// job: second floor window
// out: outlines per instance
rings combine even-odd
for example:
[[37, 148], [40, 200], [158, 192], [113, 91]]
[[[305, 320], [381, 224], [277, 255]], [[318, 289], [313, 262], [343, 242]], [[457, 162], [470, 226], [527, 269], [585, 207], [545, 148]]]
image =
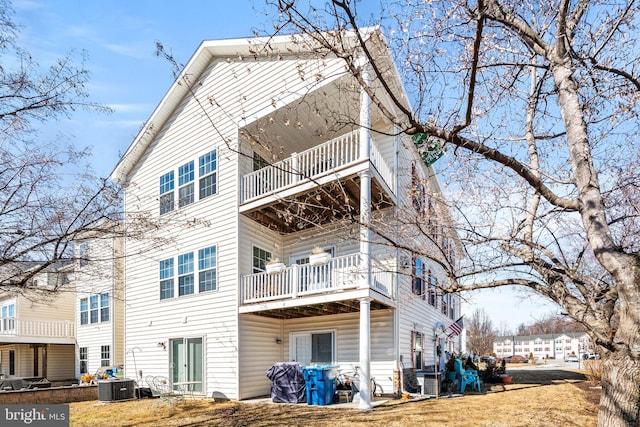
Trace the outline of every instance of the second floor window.
[[194, 277], [193, 252], [192, 252], [178, 256], [178, 280], [179, 296], [188, 295], [194, 293]]
[[[175, 264], [174, 262], [175, 258], [170, 258], [160, 261], [160, 299], [168, 299], [172, 298], [176, 295], [174, 278], [177, 274], [177, 287], [178, 289], [177, 296], [183, 296], [215, 290], [217, 289], [217, 249], [215, 245], [197, 250], [197, 264], [195, 258], [195, 252], [190, 252], [177, 256], [177, 272], [174, 270]], [[195, 278], [198, 277], [198, 287], [195, 286]]]
[[15, 329], [15, 303], [11, 303], [2, 306], [1, 310], [2, 320], [1, 327], [3, 331], [11, 331]]
[[217, 265], [216, 246], [212, 246], [207, 248], [201, 249], [198, 252], [199, 287], [199, 292], [203, 292], [217, 289]]
[[88, 298], [80, 298], [80, 324], [82, 325], [106, 322], [110, 320], [110, 312], [109, 293], [102, 293], [89, 296]]
[[160, 215], [165, 214], [174, 210], [175, 205], [174, 186], [174, 172], [170, 171], [160, 177]]
[[199, 157], [199, 199], [203, 199], [217, 192], [217, 154], [216, 150], [214, 150]]
[[165, 260], [160, 261], [160, 299], [173, 298], [174, 294], [174, 266], [173, 257]]

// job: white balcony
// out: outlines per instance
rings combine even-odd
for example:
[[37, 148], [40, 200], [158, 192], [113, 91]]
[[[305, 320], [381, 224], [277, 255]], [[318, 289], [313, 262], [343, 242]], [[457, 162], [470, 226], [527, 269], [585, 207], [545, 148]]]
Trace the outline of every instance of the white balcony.
[[361, 156], [360, 132], [354, 131], [299, 153], [294, 153], [288, 158], [243, 176], [241, 180], [241, 189], [240, 212], [246, 213], [261, 209], [279, 202], [288, 197], [295, 197], [303, 193], [315, 190], [324, 184], [356, 177], [360, 171], [369, 170], [372, 176], [374, 188], [373, 196], [380, 196], [383, 200], [371, 200], [377, 206], [396, 203], [395, 188], [395, 175], [372, 140], [369, 158]]
[[11, 343], [41, 343], [64, 344], [70, 344], [75, 342], [75, 324], [69, 321], [38, 319], [24, 319], [13, 317], [2, 317], [0, 320], [0, 342]]
[[[313, 266], [309, 264], [294, 265], [287, 267], [279, 273], [268, 273], [264, 272], [243, 276], [241, 280], [241, 305], [246, 307], [242, 312], [258, 311], [271, 308], [293, 307], [306, 304], [356, 299], [360, 297], [373, 295], [385, 304], [391, 304], [394, 296], [393, 273], [386, 270], [376, 263], [372, 263], [370, 287], [363, 286], [364, 273], [359, 267], [360, 253], [332, 258], [328, 264], [320, 266]], [[247, 308], [251, 304], [254, 308]]]

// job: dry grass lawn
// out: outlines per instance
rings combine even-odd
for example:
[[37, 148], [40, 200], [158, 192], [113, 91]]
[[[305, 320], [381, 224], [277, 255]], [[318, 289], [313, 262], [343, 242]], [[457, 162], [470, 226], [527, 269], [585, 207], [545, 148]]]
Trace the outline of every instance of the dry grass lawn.
[[199, 400], [188, 400], [184, 403], [170, 404], [151, 399], [113, 403], [81, 402], [70, 404], [71, 426], [260, 426], [354, 426], [481, 426], [592, 426], [596, 424], [597, 404], [600, 392], [574, 373], [563, 371], [552, 371], [556, 375], [539, 379], [539, 372], [519, 375], [513, 370], [514, 383], [506, 386], [489, 384], [482, 394], [468, 392], [461, 397], [405, 401], [391, 400], [369, 411], [363, 411], [331, 405], [322, 407], [303, 404], [273, 404], [242, 402], [215, 402], [211, 399]]

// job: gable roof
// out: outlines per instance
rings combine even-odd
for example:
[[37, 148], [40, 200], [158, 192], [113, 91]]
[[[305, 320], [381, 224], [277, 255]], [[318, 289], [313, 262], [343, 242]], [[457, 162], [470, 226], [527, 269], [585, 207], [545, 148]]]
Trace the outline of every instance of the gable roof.
[[[189, 95], [191, 89], [184, 80], [197, 81], [214, 58], [228, 58], [251, 57], [258, 59], [262, 56], [272, 56], [276, 55], [287, 56], [299, 54], [310, 54], [318, 51], [310, 37], [300, 34], [292, 34], [269, 37], [243, 38], [203, 41], [193, 55], [134, 139], [110, 175], [111, 179], [121, 183], [125, 183], [130, 172], [142, 156], [185, 97]], [[384, 38], [378, 26], [360, 29], [364, 39], [369, 40], [374, 33], [384, 43], [375, 43], [371, 46], [385, 46], [378, 52], [392, 63], [384, 42]], [[350, 40], [355, 43], [355, 33], [346, 31], [343, 40]], [[408, 99], [402, 85], [399, 85], [402, 100]], [[396, 70], [395, 77], [399, 81], [398, 74]]]

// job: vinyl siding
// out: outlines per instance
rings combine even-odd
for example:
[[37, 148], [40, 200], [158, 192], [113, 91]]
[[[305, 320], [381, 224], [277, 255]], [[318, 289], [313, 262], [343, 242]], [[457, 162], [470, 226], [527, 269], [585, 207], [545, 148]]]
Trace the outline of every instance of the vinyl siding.
[[38, 299], [33, 301], [21, 295], [17, 297], [16, 304], [16, 317], [21, 319], [40, 320], [51, 320], [68, 321], [73, 324], [75, 317], [74, 301], [75, 297], [74, 293], [68, 290], [64, 290], [46, 298], [38, 297]]

